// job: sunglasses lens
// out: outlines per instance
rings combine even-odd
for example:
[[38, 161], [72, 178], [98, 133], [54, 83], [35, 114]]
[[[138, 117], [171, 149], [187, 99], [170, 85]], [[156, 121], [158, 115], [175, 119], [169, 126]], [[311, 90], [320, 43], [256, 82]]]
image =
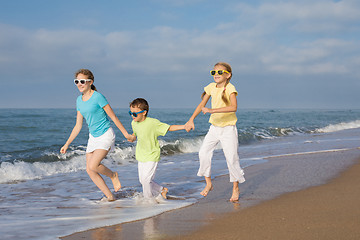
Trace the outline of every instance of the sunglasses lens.
[[74, 82], [77, 86], [79, 83], [84, 84], [87, 82], [83, 79], [79, 80], [75, 79]]
[[217, 72], [218, 75], [223, 75], [224, 71], [225, 70], [213, 70], [210, 72], [211, 74], [212, 75], [214, 76]]
[[129, 115], [132, 116], [134, 116], [136, 118], [137, 117], [137, 113], [132, 113], [134, 112], [129, 111]]

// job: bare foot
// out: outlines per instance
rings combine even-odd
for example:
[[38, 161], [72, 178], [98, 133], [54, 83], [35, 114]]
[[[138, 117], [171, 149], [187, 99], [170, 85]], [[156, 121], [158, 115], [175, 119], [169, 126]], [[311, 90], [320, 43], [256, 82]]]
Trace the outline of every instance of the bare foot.
[[204, 196], [204, 197], [207, 196], [210, 191], [214, 189], [213, 188], [212, 184], [207, 184], [206, 186], [200, 194]]
[[120, 181], [118, 177], [118, 174], [119, 173], [115, 172], [114, 171], [113, 176], [111, 179], [114, 187], [115, 192], [119, 191], [121, 187], [121, 185]]
[[101, 202], [112, 202], [116, 200], [116, 199], [113, 195], [110, 197], [103, 197], [101, 200]]
[[238, 188], [237, 189], [233, 189], [232, 195], [230, 199], [230, 202], [238, 202], [239, 198], [239, 196], [240, 192]]
[[116, 199], [115, 197], [111, 197], [106, 199], [110, 202], [117, 200]]
[[164, 186], [162, 192], [161, 190], [161, 194], [165, 200], [166, 198], [167, 200], [167, 196], [166, 196], [168, 192], [168, 189], [165, 187]]

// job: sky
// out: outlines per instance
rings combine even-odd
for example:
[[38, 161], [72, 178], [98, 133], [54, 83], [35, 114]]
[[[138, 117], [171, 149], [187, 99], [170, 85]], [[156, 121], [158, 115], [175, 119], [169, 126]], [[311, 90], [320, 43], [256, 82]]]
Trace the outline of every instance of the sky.
[[152, 108], [195, 108], [200, 102], [203, 88], [214, 80], [209, 73], [216, 62], [227, 62], [232, 66], [233, 76], [231, 80], [238, 92], [238, 108], [309, 108], [332, 109], [360, 109], [360, 0], [301, 0], [230, 0], [224, 1], [202, 0], [145, 0], [124, 1], [112, 0], [104, 1], [82, 0], [13, 0], [15, 1], [0, 1], [0, 108], [75, 108], [76, 97], [80, 94], [73, 82], [75, 72], [81, 68], [88, 68], [94, 73], [96, 89], [106, 97], [113, 108], [128, 108], [129, 102], [138, 97], [146, 98]]

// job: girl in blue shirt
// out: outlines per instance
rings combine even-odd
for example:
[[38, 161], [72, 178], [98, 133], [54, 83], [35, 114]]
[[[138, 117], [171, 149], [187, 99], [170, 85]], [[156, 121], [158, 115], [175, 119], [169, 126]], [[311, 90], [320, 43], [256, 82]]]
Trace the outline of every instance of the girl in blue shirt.
[[74, 74], [76, 78], [74, 81], [82, 95], [77, 98], [77, 116], [76, 123], [65, 145], [61, 148], [60, 152], [64, 154], [73, 140], [77, 137], [82, 127], [84, 117], [89, 127], [89, 139], [86, 152], [86, 169], [89, 176], [96, 185], [105, 195], [108, 201], [114, 201], [115, 197], [110, 190], [101, 176], [104, 175], [111, 179], [116, 193], [121, 187], [117, 172], [113, 172], [101, 163], [108, 153], [108, 152], [114, 148], [115, 140], [115, 135], [113, 130], [110, 125], [109, 117], [115, 124], [126, 138], [132, 141], [134, 140], [134, 136], [128, 134], [128, 133], [120, 121], [117, 117], [104, 96], [102, 94], [98, 93], [94, 84], [94, 77], [91, 71], [87, 69], [81, 69]]

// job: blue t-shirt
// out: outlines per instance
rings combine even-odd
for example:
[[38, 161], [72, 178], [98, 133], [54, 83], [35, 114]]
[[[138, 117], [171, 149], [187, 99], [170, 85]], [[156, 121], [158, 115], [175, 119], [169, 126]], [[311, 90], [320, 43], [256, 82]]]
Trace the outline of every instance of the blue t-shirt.
[[109, 103], [104, 96], [96, 91], [95, 90], [93, 94], [88, 101], [82, 101], [82, 94], [77, 99], [77, 111], [81, 111], [80, 112], [87, 122], [90, 134], [94, 137], [98, 137], [104, 134], [110, 127], [110, 122], [105, 111], [104, 111], [103, 107]]

